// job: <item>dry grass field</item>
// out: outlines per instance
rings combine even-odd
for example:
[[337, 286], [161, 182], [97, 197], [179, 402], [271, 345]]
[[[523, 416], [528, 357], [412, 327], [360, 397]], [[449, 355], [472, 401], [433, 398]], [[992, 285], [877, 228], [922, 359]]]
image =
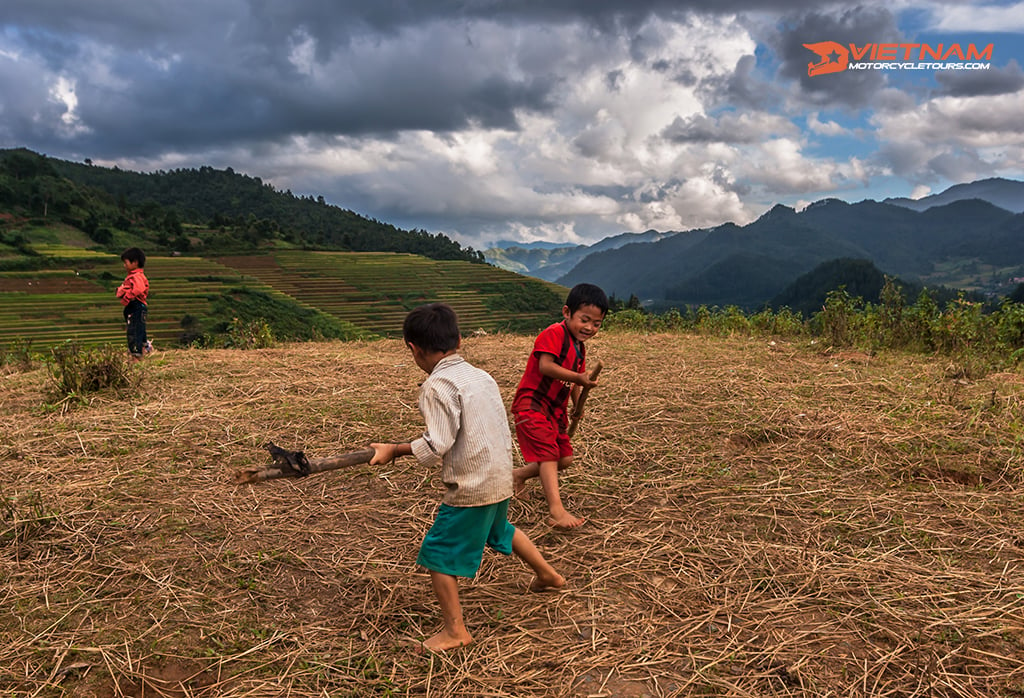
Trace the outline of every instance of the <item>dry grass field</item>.
[[[441, 494], [438, 477], [406, 457], [386, 467], [365, 466], [256, 485], [234, 485], [236, 470], [269, 462], [267, 440], [320, 457], [355, 450], [375, 439], [405, 439], [420, 433], [415, 391], [423, 376], [399, 341], [304, 344], [259, 351], [187, 350], [161, 352], [137, 367], [141, 385], [132, 396], [96, 395], [87, 406], [54, 407], [44, 368], [0, 377], [0, 696], [518, 696], [1024, 696], [1024, 375], [1010, 372], [968, 382], [949, 360], [888, 354], [828, 353], [817, 347], [758, 339], [606, 333], [591, 342], [590, 355], [606, 365], [576, 439], [577, 465], [562, 481], [567, 504], [589, 521], [574, 533], [550, 531], [538, 491], [512, 503], [510, 514], [569, 581], [565, 594], [528, 594], [529, 570], [516, 559], [487, 554], [477, 578], [461, 585], [465, 617], [476, 644], [445, 655], [420, 654], [415, 643], [436, 631], [440, 615], [426, 575], [413, 561]], [[490, 334], [464, 340], [466, 358], [492, 373], [509, 401], [533, 338]]]

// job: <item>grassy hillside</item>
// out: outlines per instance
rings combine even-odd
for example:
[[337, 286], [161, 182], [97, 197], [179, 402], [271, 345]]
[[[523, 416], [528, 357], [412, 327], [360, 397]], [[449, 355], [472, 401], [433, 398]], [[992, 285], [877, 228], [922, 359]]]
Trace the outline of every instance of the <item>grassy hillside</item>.
[[[151, 284], [149, 326], [153, 341], [162, 348], [199, 335], [214, 336], [225, 332], [232, 321], [266, 320], [278, 337], [302, 339], [317, 337], [340, 338], [396, 334], [407, 311], [420, 303], [441, 300], [455, 307], [467, 331], [535, 330], [557, 318], [565, 290], [485, 265], [391, 253], [341, 253], [285, 251], [271, 254], [211, 259], [195, 257], [149, 256], [145, 269]], [[120, 306], [113, 293], [125, 275], [119, 257], [72, 244], [73, 234], [53, 234], [54, 242], [33, 245], [33, 257], [7, 257], [10, 270], [0, 272], [0, 344], [30, 340], [35, 348], [72, 338], [88, 344], [124, 341]], [[30, 262], [33, 269], [19, 269], [18, 259]]]
[[443, 301], [452, 306], [458, 313], [463, 330], [511, 330], [534, 331], [557, 319], [566, 290], [554, 284], [540, 282], [493, 267], [460, 261], [434, 260], [408, 254], [313, 252], [286, 251], [271, 255], [220, 258], [221, 262], [247, 275], [251, 275], [298, 300], [358, 326], [379, 334], [396, 334], [407, 311], [426, 302]]
[[[45, 369], [6, 375], [0, 385], [0, 455], [8, 465], [0, 496], [0, 694], [16, 696], [538, 696], [1012, 696], [1024, 693], [1024, 508], [1021, 448], [1024, 378], [1018, 371], [965, 381], [943, 357], [821, 353], [816, 346], [763, 340], [602, 333], [589, 348], [606, 366], [575, 441], [577, 464], [563, 477], [562, 497], [589, 521], [573, 534], [551, 531], [536, 487], [509, 512], [569, 582], [565, 595], [528, 594], [529, 570], [516, 560], [488, 553], [477, 577], [460, 585], [466, 622], [477, 643], [447, 656], [425, 657], [414, 648], [437, 629], [440, 614], [426, 575], [413, 564], [443, 487], [409, 457], [380, 468], [361, 466], [298, 480], [235, 486], [235, 470], [268, 462], [267, 439], [321, 457], [357, 449], [374, 439], [406, 439], [422, 429], [414, 398], [423, 376], [399, 341], [312, 343], [259, 351], [189, 349], [163, 352], [135, 368], [142, 382], [129, 397], [99, 393], [88, 406], [51, 410]], [[528, 336], [467, 337], [463, 354], [494, 375], [508, 402], [532, 342]]]
[[268, 249], [312, 248], [351, 251], [387, 251], [417, 254], [432, 258], [483, 262], [482, 255], [440, 234], [431, 234], [424, 230], [403, 230], [327, 203], [322, 197], [297, 197], [289, 191], [279, 191], [259, 178], [209, 167], [142, 173], [59, 160], [24, 149], [0, 149], [0, 234], [4, 241], [38, 242], [39, 226], [65, 226], [77, 230], [101, 250], [118, 253], [128, 246], [139, 246], [155, 254], [175, 252], [207, 255], [244, 253]]

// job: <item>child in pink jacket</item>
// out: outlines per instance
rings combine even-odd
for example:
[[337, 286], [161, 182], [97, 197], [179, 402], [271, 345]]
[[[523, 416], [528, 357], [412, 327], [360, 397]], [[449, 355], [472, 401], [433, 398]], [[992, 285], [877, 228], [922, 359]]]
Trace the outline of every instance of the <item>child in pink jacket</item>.
[[146, 354], [152, 352], [152, 344], [147, 340], [146, 323], [148, 308], [147, 302], [149, 287], [149, 282], [143, 270], [146, 256], [141, 249], [133, 247], [125, 250], [121, 257], [127, 276], [117, 290], [116, 295], [124, 307], [123, 312], [126, 324], [128, 349], [133, 360], [138, 361]]

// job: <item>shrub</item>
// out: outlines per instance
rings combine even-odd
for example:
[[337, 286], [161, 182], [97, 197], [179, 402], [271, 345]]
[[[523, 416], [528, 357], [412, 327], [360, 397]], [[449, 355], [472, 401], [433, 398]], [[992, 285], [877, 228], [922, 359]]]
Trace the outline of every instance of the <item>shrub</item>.
[[772, 336], [791, 337], [801, 336], [807, 333], [806, 325], [801, 315], [788, 307], [784, 307], [775, 312], [768, 308], [750, 316], [750, 324], [751, 330], [758, 333]]
[[274, 346], [274, 335], [268, 323], [262, 318], [250, 320], [240, 320], [235, 317], [229, 325], [226, 342], [226, 346], [245, 350], [269, 348]]
[[822, 335], [827, 337], [832, 347], [842, 347], [851, 345], [855, 339], [857, 309], [863, 302], [861, 298], [852, 297], [846, 290], [845, 285], [835, 290], [828, 292], [823, 310], [815, 316]]
[[996, 331], [999, 351], [1009, 356], [1013, 362], [1018, 362], [1024, 354], [1024, 305], [1007, 300], [1001, 305]]
[[32, 369], [33, 365], [33, 358], [31, 352], [32, 339], [16, 338], [7, 349], [0, 349], [0, 366], [11, 372], [28, 371]]
[[108, 345], [100, 347], [84, 348], [76, 342], [68, 341], [51, 348], [52, 361], [48, 365], [52, 387], [58, 398], [64, 400], [71, 398], [84, 401], [86, 394], [107, 389], [123, 391], [136, 386], [137, 376], [133, 375], [128, 356], [123, 349]]
[[608, 313], [602, 325], [603, 330], [634, 332], [648, 332], [652, 330], [652, 320], [655, 318], [641, 309], [626, 309]]
[[939, 336], [940, 348], [946, 353], [960, 355], [981, 349], [987, 345], [992, 345], [989, 341], [989, 321], [983, 313], [981, 304], [968, 301], [961, 297], [949, 303], [946, 310], [942, 315], [939, 327]]

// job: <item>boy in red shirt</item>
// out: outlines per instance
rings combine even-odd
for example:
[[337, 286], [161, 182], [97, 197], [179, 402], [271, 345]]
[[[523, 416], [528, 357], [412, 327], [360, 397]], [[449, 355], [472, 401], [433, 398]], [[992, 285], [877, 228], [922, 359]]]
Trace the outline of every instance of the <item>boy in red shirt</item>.
[[138, 361], [146, 354], [152, 352], [152, 344], [147, 340], [146, 323], [148, 311], [147, 303], [149, 287], [149, 283], [143, 270], [146, 257], [141, 249], [133, 247], [125, 250], [121, 257], [127, 276], [117, 290], [116, 295], [124, 307], [123, 312], [127, 330], [127, 341], [130, 354], [134, 361]]
[[568, 434], [568, 400], [571, 394], [575, 405], [581, 388], [596, 386], [586, 372], [584, 342], [596, 335], [609, 308], [609, 302], [603, 290], [592, 284], [582, 283], [572, 288], [562, 309], [563, 321], [549, 326], [536, 339], [512, 405], [517, 438], [526, 465], [513, 472], [515, 492], [520, 493], [528, 480], [536, 476], [540, 478], [549, 510], [549, 522], [553, 527], [568, 530], [582, 525], [586, 520], [570, 514], [562, 504], [559, 491], [559, 472], [571, 466], [573, 453]]

